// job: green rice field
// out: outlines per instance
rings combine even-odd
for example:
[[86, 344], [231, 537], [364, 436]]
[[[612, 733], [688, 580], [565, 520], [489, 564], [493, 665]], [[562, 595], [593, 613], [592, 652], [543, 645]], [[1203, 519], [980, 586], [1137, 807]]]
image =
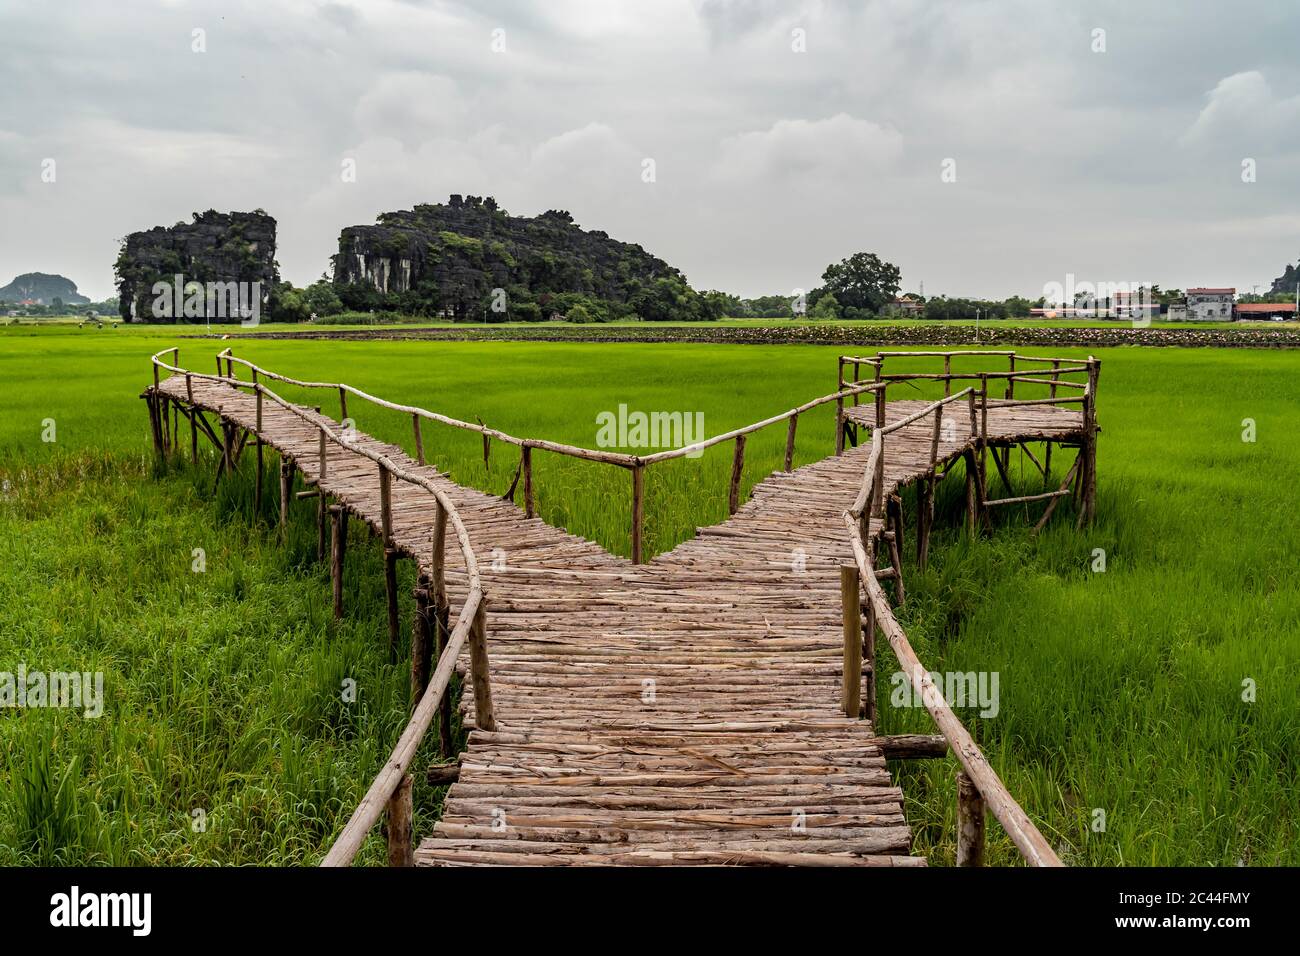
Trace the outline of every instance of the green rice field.
[[[383, 762], [408, 716], [408, 666], [387, 660], [379, 549], [358, 532], [347, 571], [348, 616], [331, 619], [327, 570], [315, 561], [314, 505], [301, 501], [282, 541], [270, 497], [254, 510], [248, 472], [214, 489], [212, 464], [155, 466], [143, 401], [151, 353], [178, 344], [183, 365], [209, 372], [221, 347], [289, 376], [339, 382], [516, 434], [596, 447], [598, 414], [619, 408], [702, 413], [708, 435], [773, 415], [835, 388], [836, 347], [184, 339], [184, 329], [39, 327], [0, 327], [0, 669], [104, 671], [105, 716], [37, 709], [0, 711], [0, 864], [316, 864]], [[1293, 475], [1300, 471], [1300, 353], [1276, 349], [1101, 349], [1098, 523], [1077, 531], [1069, 506], [1036, 538], [1024, 510], [1002, 515], [993, 534], [970, 540], [960, 531], [960, 480], [945, 485], [929, 568], [906, 567], [909, 601], [900, 616], [922, 661], [933, 670], [999, 672], [998, 716], [959, 711], [1005, 783], [1068, 863], [1099, 865], [1294, 865], [1300, 862], [1300, 589]], [[631, 481], [623, 470], [538, 453], [533, 461], [541, 517], [627, 555]], [[658, 552], [725, 518], [731, 451], [728, 446], [649, 470], [646, 540]], [[952, 862], [955, 846], [954, 759], [897, 764], [917, 847], [939, 865]], [[426, 455], [461, 483], [500, 493], [511, 483], [518, 453], [499, 444], [485, 466], [479, 436], [425, 424]], [[933, 732], [926, 711], [891, 706], [888, 676], [895, 668], [881, 641], [880, 732]], [[817, 460], [833, 450], [833, 405], [801, 417], [796, 465]], [[782, 465], [784, 424], [750, 438], [745, 490]], [[409, 418], [350, 402], [358, 429], [412, 447]], [[442, 794], [418, 782], [416, 833], [431, 826]], [[1016, 850], [991, 822], [990, 863], [1016, 863]], [[375, 830], [361, 860], [380, 863], [383, 840]], [[357, 703], [341, 704], [338, 688], [355, 679]], [[1016, 484], [1039, 490], [1013, 455]], [[328, 393], [311, 397], [337, 416]]]

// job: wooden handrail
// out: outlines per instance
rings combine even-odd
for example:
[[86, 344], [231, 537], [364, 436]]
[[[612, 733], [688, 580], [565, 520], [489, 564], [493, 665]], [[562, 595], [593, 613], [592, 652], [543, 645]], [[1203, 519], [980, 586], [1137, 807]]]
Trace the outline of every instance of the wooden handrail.
[[[1035, 866], [1064, 866], [1059, 856], [1014, 799], [922, 665], [897, 619], [877, 576], [869, 547], [869, 517], [882, 512], [884, 443], [887, 435], [934, 413], [936, 419], [931, 458], [936, 455], [938, 427], [944, 405], [965, 397], [971, 402], [972, 439], [986, 441], [987, 407], [1084, 402], [1086, 427], [1095, 427], [1095, 391], [1098, 363], [1090, 356], [1085, 368], [1090, 374], [1083, 398], [990, 401], [985, 389], [970, 387], [932, 403], [904, 418], [873, 430], [872, 446], [860, 489], [851, 507], [843, 513], [859, 580], [867, 595], [866, 609], [856, 608], [858, 595], [847, 595], [847, 575], [841, 589], [845, 619], [846, 667], [858, 658], [847, 645], [856, 632], [847, 617], [859, 618], [863, 613], [874, 625], [865, 636], [866, 641], [874, 640], [875, 626], [883, 631], [901, 666], [961, 766], [959, 778], [959, 865], [979, 865], [982, 861], [982, 823], [984, 808], [993, 813], [1028, 864]], [[854, 705], [856, 686], [845, 680], [845, 710]], [[974, 397], [980, 396], [980, 424], [976, 432]]]
[[[353, 861], [368, 833], [399, 793], [404, 793], [409, 803], [410, 790], [405, 785], [411, 761], [441, 705], [459, 654], [467, 640], [471, 643], [476, 711], [481, 726], [492, 730], [493, 718], [487, 667], [485, 603], [476, 556], [467, 530], [452, 500], [428, 479], [401, 466], [388, 456], [372, 451], [329, 428], [323, 415], [305, 410], [281, 397], [257, 379], [258, 375], [284, 379], [222, 352], [217, 361], [240, 361], [254, 370], [254, 382], [243, 382], [234, 377], [192, 372], [163, 362], [159, 356], [175, 349], [168, 349], [152, 357], [156, 382], [159, 368], [186, 376], [228, 384], [235, 388], [252, 390], [258, 397], [259, 422], [263, 396], [317, 428], [320, 437], [321, 479], [326, 478], [324, 449], [327, 441], [378, 463], [383, 499], [389, 500], [388, 483], [394, 477], [428, 491], [436, 499], [438, 531], [450, 522], [462, 555], [468, 586], [466, 598], [431, 678], [389, 758], [320, 865], [324, 867], [347, 866]], [[444, 535], [436, 533], [432, 561], [436, 587], [442, 589]], [[384, 531], [385, 547], [391, 546], [391, 518], [385, 506]], [[410, 853], [396, 853], [390, 840], [390, 863]]]

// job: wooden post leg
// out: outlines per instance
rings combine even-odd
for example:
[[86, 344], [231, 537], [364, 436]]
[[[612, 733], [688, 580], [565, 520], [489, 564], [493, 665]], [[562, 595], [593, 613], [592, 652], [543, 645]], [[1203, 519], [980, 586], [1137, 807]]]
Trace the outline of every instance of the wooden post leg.
[[343, 618], [343, 578], [348, 526], [348, 516], [341, 506], [336, 505], [329, 509], [332, 517], [331, 556], [331, 575], [334, 618], [339, 619]]
[[164, 458], [160, 433], [159, 417], [156, 393], [147, 393], [146, 401], [150, 419], [151, 434], [157, 459], [160, 461]]
[[411, 774], [406, 774], [387, 804], [387, 847], [388, 865], [394, 867], [414, 867], [413, 844], [413, 822], [412, 779]]
[[643, 564], [643, 544], [642, 540], [644, 519], [644, 466], [637, 465], [632, 468], [633, 486], [632, 509], [631, 548], [632, 553], [631, 558], [634, 564]]
[[856, 564], [843, 564], [841, 568], [841, 585], [843, 641], [842, 701], [846, 716], [855, 719], [859, 718], [861, 709], [862, 646], [862, 627], [860, 593], [860, 575]]
[[389, 640], [389, 652], [390, 662], [396, 662], [400, 636], [400, 625], [398, 603], [396, 568], [398, 557], [397, 551], [391, 547], [386, 547], [384, 551], [385, 565], [385, 584]]
[[877, 691], [875, 642], [876, 632], [874, 608], [868, 603], [863, 621], [864, 680], [863, 699], [866, 718], [872, 723], [873, 732], [876, 727], [878, 714], [876, 695]]
[[917, 562], [919, 567], [923, 569], [928, 565], [928, 554], [929, 540], [934, 520], [935, 479], [931, 476], [920, 480], [918, 487], [917, 536]]
[[888, 520], [887, 525], [893, 532], [888, 541], [891, 563], [894, 570], [894, 594], [896, 606], [903, 607], [905, 600], [905, 592], [902, 569], [902, 557], [904, 530], [901, 499], [891, 495], [887, 502]]
[[958, 826], [956, 866], [961, 867], [978, 867], [984, 865], [985, 847], [985, 802], [974, 783], [963, 770], [959, 770], [957, 778], [958, 802]]
[[[453, 727], [453, 711], [452, 696], [449, 688], [442, 696], [440, 704], [439, 729], [440, 754], [445, 759], [450, 759], [454, 752]], [[438, 605], [434, 598], [434, 610], [435, 642], [438, 661], [445, 651], [450, 632], [449, 608], [446, 604]]]
[[431, 671], [432, 646], [431, 635], [431, 618], [429, 602], [429, 580], [427, 576], [421, 575], [414, 593], [415, 607], [412, 623], [411, 664], [411, 709], [415, 708], [427, 688]]
[[486, 596], [480, 600], [470, 631], [471, 669], [475, 707], [475, 722], [477, 730], [493, 732], [496, 728], [490, 686], [489, 663], [486, 639]]
[[195, 417], [198, 411], [191, 405], [188, 415], [191, 433], [191, 447], [192, 463], [197, 466], [198, 462], [198, 429]]
[[979, 504], [978, 499], [978, 483], [976, 459], [973, 451], [968, 450], [962, 454], [965, 467], [965, 486], [967, 505], [967, 526], [968, 532], [972, 537], [977, 533]]
[[281, 529], [287, 529], [289, 507], [292, 494], [293, 472], [291, 462], [281, 458], [280, 467], [280, 499], [279, 524]]

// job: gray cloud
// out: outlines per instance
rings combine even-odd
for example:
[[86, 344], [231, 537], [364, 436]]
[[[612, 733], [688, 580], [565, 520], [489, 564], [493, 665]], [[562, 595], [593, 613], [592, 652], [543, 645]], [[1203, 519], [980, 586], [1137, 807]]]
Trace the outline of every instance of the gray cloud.
[[[31, 270], [63, 272], [96, 298], [110, 292], [118, 239], [128, 231], [188, 218], [193, 210], [262, 207], [279, 219], [281, 270], [299, 284], [325, 270], [341, 227], [455, 192], [492, 193], [514, 213], [566, 207], [581, 224], [642, 245], [681, 267], [695, 285], [752, 294], [811, 287], [827, 263], [861, 249], [874, 250], [901, 265], [907, 287], [954, 294], [1034, 294], [1069, 271], [1093, 280], [1149, 279], [1170, 286], [1264, 283], [1297, 255], [1300, 80], [1290, 49], [1300, 12], [1266, 0], [1179, 3], [890, 0], [867, 2], [740, 0], [511, 0], [493, 5], [385, 0], [68, 1], [57, 5], [18, 0], [0, 8], [0, 33], [10, 40], [0, 73], [7, 95], [0, 131], [0, 280]], [[1258, 160], [1258, 182], [1240, 181], [1244, 157]], [[339, 181], [343, 160], [356, 160], [357, 183]], [[957, 182], [940, 182], [941, 162], [956, 160]], [[45, 158], [57, 160], [57, 182], [40, 181]], [[206, 30], [207, 53], [191, 51], [195, 29]], [[1093, 30], [1105, 29], [1106, 53], [1092, 52]], [[655, 160], [656, 182], [641, 181], [645, 159]], [[806, 53], [791, 49], [794, 29], [803, 31]]]

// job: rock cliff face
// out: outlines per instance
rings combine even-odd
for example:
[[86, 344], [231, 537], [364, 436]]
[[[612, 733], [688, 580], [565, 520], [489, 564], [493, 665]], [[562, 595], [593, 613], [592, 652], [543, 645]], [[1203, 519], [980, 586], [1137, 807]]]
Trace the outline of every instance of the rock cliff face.
[[15, 304], [29, 302], [40, 305], [52, 305], [54, 299], [59, 298], [65, 305], [79, 305], [88, 303], [90, 299], [78, 293], [76, 284], [63, 276], [39, 273], [28, 273], [17, 277], [9, 284], [0, 288], [0, 301]]
[[[248, 305], [256, 282], [261, 298], [257, 308], [262, 308], [279, 276], [275, 260], [276, 221], [262, 211], [222, 213], [213, 210], [194, 214], [193, 222], [132, 233], [125, 238], [115, 267], [122, 319], [140, 322], [208, 321], [233, 323], [242, 320], [225, 295], [197, 295], [197, 285], [239, 283], [244, 304]], [[186, 288], [161, 315], [157, 314], [158, 295], [154, 289], [155, 283], [175, 284], [177, 274]]]
[[644, 286], [662, 277], [686, 282], [679, 272], [638, 245], [613, 240], [605, 232], [581, 230], [566, 211], [551, 210], [533, 218], [509, 216], [492, 198], [452, 195], [448, 204], [419, 204], [412, 210], [380, 214], [376, 225], [346, 227], [340, 236], [339, 252], [334, 258], [334, 283], [341, 298], [351, 308], [383, 308], [463, 319], [482, 318], [503, 290], [510, 303], [527, 302], [544, 311], [549, 297], [569, 292], [613, 303], [626, 303]]

